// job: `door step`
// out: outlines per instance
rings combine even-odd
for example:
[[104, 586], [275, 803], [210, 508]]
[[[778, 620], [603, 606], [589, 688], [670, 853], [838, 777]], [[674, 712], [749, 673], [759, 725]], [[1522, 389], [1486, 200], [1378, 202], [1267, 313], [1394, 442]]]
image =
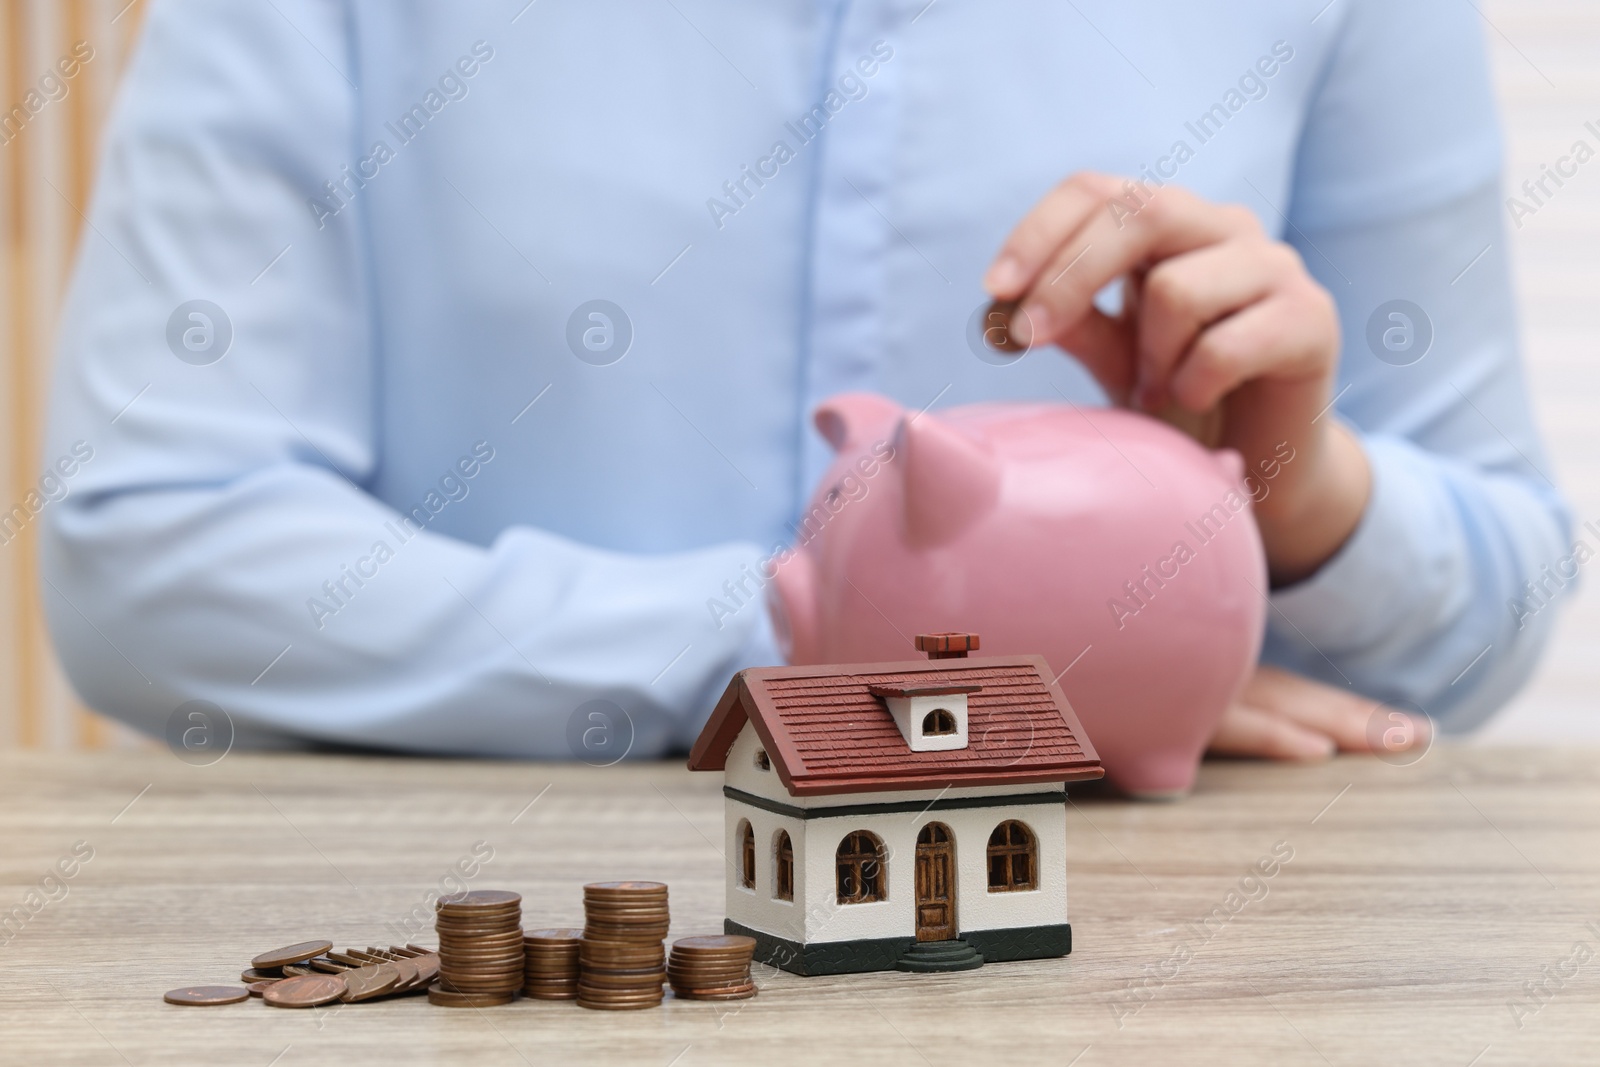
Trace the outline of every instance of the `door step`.
[[940, 941], [916, 942], [897, 960], [895, 966], [898, 970], [921, 973], [958, 971], [975, 969], [983, 965], [985, 959], [962, 939]]

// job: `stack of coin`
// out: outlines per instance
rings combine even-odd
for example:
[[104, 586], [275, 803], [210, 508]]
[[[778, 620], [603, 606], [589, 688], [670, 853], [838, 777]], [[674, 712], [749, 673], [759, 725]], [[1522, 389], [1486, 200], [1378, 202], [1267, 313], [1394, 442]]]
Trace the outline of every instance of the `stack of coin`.
[[662, 984], [665, 977], [665, 951], [663, 942], [669, 926], [668, 887], [662, 883], [632, 881], [592, 884], [584, 886], [586, 923], [579, 951], [580, 974], [576, 998], [580, 1007], [613, 1010], [645, 1008], [659, 1005], [663, 998]]
[[579, 947], [583, 931], [578, 929], [546, 929], [527, 932], [524, 937], [525, 967], [523, 993], [530, 998], [552, 1000], [569, 1000], [578, 997]]
[[428, 989], [430, 1002], [450, 1006], [488, 1006], [510, 1002], [523, 981], [524, 959], [520, 894], [505, 891], [479, 890], [439, 898], [436, 905], [436, 928], [440, 942], [438, 982]]
[[680, 999], [709, 1000], [727, 1000], [753, 997], [756, 992], [750, 969], [756, 942], [750, 936], [718, 935], [682, 938], [673, 943], [667, 973], [674, 995]]

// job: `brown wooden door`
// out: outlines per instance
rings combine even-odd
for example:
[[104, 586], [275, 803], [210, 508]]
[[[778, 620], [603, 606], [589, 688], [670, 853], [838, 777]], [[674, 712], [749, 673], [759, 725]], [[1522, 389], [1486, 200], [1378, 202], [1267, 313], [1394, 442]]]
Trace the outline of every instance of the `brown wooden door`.
[[955, 874], [953, 841], [948, 827], [938, 823], [930, 823], [919, 833], [916, 856], [916, 937], [918, 941], [952, 940], [956, 935]]

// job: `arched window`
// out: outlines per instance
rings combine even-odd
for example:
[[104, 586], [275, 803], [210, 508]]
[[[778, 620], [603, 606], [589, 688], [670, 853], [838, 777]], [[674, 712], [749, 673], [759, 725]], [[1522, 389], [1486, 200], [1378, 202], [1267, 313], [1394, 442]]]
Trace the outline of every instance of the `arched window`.
[[785, 830], [779, 830], [775, 839], [775, 866], [774, 895], [775, 899], [792, 901], [794, 897], [794, 854], [791, 838]]
[[857, 831], [846, 835], [836, 852], [837, 894], [839, 904], [880, 901], [885, 899], [885, 860], [882, 843], [878, 837], [868, 831]]
[[1018, 821], [1011, 820], [1000, 823], [991, 834], [987, 850], [988, 872], [988, 887], [990, 892], [1029, 890], [1037, 889], [1037, 848], [1035, 835], [1026, 825]]
[[740, 880], [744, 888], [754, 889], [756, 881], [756, 870], [754, 836], [752, 825], [747, 820], [740, 823], [740, 849], [741, 853]]
[[945, 736], [957, 734], [957, 724], [954, 716], [950, 711], [941, 708], [932, 710], [925, 715], [922, 724], [922, 732], [924, 736]]

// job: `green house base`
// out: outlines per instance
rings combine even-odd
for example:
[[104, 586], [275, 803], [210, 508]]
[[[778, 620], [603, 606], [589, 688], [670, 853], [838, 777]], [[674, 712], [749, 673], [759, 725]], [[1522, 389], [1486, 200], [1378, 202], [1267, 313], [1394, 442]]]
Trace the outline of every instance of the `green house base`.
[[[904, 937], [804, 944], [753, 929], [725, 918], [725, 933], [748, 936], [756, 939], [755, 960], [805, 976], [890, 970], [915, 942], [915, 937]], [[989, 962], [1062, 957], [1071, 953], [1071, 925], [1064, 923], [1042, 926], [964, 931], [958, 936]]]

